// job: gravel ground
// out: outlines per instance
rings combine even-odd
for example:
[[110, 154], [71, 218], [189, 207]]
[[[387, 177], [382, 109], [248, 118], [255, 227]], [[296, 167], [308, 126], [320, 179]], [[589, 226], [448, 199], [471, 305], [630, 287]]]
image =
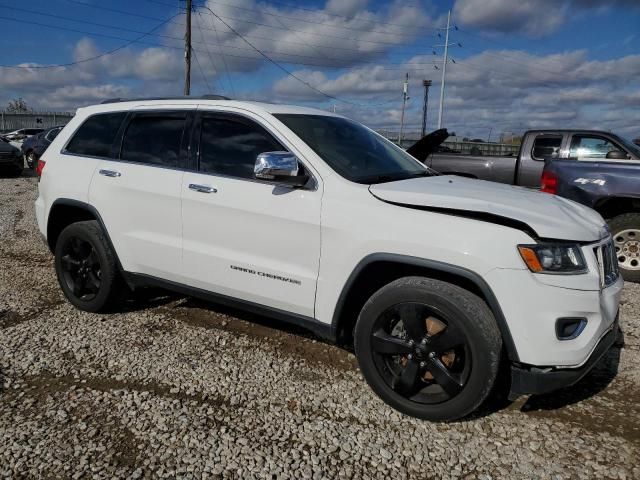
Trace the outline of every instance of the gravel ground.
[[448, 424], [433, 424], [402, 416], [378, 400], [366, 386], [351, 352], [320, 342], [307, 333], [265, 319], [157, 291], [147, 291], [121, 314], [99, 315], [79, 312], [65, 302], [57, 286], [51, 257], [39, 238], [34, 216], [35, 178], [0, 179], [0, 477], [76, 478], [151, 477], [228, 478], [554, 478], [640, 478], [640, 285], [626, 285], [621, 315], [626, 346], [612, 351], [587, 378], [575, 387], [549, 395], [524, 398], [507, 405], [492, 405], [473, 419]]

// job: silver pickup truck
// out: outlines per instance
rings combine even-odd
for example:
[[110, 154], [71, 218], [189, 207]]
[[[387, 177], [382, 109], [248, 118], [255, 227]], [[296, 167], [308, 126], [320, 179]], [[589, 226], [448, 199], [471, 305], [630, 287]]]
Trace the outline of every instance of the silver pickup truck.
[[539, 187], [545, 159], [559, 158], [592, 161], [607, 159], [612, 160], [625, 160], [629, 159], [640, 160], [636, 154], [636, 149], [631, 142], [619, 136], [609, 132], [590, 130], [532, 130], [525, 133], [518, 156], [505, 157], [436, 153], [438, 147], [448, 136], [447, 130], [443, 129], [431, 133], [406, 150], [433, 169], [443, 174], [451, 174], [480, 179], [535, 188]]

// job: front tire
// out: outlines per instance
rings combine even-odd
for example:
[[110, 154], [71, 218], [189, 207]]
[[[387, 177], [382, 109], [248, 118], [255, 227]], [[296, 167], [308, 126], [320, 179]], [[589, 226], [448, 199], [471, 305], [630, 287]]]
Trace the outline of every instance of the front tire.
[[37, 164], [37, 160], [34, 151], [30, 151], [25, 154], [25, 160], [29, 168], [30, 168], [34, 169], [36, 164]]
[[484, 301], [469, 291], [447, 282], [421, 277], [406, 277], [397, 280], [378, 290], [364, 305], [355, 327], [355, 350], [362, 373], [374, 392], [389, 405], [407, 415], [433, 421], [449, 421], [461, 418], [476, 410], [491, 392], [499, 370], [502, 345], [500, 333], [492, 313]]
[[609, 221], [609, 225], [614, 243], [620, 271], [625, 281], [640, 283], [640, 213], [627, 213], [615, 217]]
[[121, 282], [118, 271], [116, 255], [112, 250], [101, 227], [96, 220], [73, 223], [66, 227], [61, 233], [57, 240], [55, 252], [55, 265], [58, 281], [67, 299], [78, 309], [90, 312], [110, 311], [117, 303], [121, 294]]

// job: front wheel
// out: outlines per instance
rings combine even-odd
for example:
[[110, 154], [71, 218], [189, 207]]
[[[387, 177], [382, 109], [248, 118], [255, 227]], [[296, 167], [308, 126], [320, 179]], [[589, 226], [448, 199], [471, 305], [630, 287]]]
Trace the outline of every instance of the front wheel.
[[640, 213], [626, 213], [618, 216], [609, 221], [609, 225], [614, 242], [615, 249], [621, 274], [626, 281], [640, 283]]
[[355, 349], [362, 373], [373, 390], [388, 404], [405, 414], [433, 421], [450, 421], [469, 415], [486, 399], [493, 387], [499, 368], [502, 344], [501, 337], [493, 315], [484, 301], [472, 293], [458, 286], [437, 280], [420, 277], [405, 277], [388, 284], [373, 295], [364, 306], [357, 321], [355, 332]]

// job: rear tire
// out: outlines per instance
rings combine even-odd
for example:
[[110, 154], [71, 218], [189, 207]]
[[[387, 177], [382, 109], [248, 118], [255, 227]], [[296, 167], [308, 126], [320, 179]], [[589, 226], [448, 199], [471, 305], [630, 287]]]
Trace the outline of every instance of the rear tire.
[[502, 339], [493, 315], [483, 300], [465, 289], [442, 281], [420, 277], [406, 277], [397, 280], [378, 290], [365, 304], [359, 316], [355, 330], [355, 349], [361, 371], [374, 392], [389, 405], [407, 415], [433, 421], [450, 421], [466, 416], [478, 408], [491, 392], [499, 370], [502, 345]]
[[620, 271], [625, 281], [640, 283], [640, 213], [627, 213], [615, 217], [609, 221], [609, 227], [612, 233], [613, 238]]
[[90, 312], [110, 311], [118, 304], [122, 294], [122, 283], [118, 270], [117, 259], [102, 229], [96, 220], [73, 223], [66, 227], [61, 233], [57, 240], [55, 252], [55, 265], [58, 281], [67, 299], [78, 309]]

